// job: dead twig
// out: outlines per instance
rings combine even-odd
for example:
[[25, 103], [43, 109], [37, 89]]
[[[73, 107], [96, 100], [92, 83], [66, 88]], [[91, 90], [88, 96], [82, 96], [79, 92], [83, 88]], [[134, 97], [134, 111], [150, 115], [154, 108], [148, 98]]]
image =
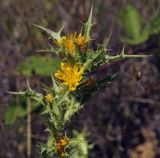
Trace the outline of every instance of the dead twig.
[[27, 158], [31, 158], [31, 102], [30, 98], [27, 98]]

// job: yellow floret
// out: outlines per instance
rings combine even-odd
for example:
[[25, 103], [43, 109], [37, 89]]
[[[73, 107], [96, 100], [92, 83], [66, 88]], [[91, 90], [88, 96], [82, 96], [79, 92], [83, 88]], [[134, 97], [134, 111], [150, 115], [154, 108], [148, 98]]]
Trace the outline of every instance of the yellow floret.
[[52, 93], [48, 93], [45, 97], [46, 100], [51, 103], [52, 102], [54, 97]]
[[74, 91], [78, 85], [79, 85], [81, 80], [82, 80], [83, 76], [82, 77], [84, 69], [82, 68], [78, 68], [80, 67], [76, 64], [72, 66], [70, 63], [61, 63], [61, 70], [59, 70], [55, 73], [55, 77], [61, 81], [70, 88], [69, 89], [69, 90]]

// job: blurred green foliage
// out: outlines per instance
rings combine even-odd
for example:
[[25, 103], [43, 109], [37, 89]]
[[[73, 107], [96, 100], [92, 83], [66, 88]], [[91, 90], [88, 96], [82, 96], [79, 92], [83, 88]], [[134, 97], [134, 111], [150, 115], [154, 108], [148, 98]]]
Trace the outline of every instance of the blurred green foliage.
[[[50, 56], [30, 56], [23, 62], [18, 65], [16, 69], [16, 74], [19, 75], [24, 75], [27, 77], [31, 77], [33, 74], [33, 70], [34, 72], [34, 74], [41, 76], [50, 76], [50, 75], [55, 73], [60, 63], [59, 60]], [[8, 108], [7, 108], [4, 116], [5, 124], [7, 125], [11, 125], [19, 118], [25, 117], [27, 114], [27, 106], [25, 100], [25, 98], [18, 98], [18, 101], [13, 101], [12, 105], [8, 106]], [[31, 112], [35, 111], [40, 105], [38, 102], [32, 101], [32, 108]], [[18, 95], [17, 97], [19, 97]]]
[[[76, 153], [71, 157], [74, 158], [79, 158], [77, 157], [82, 158], [88, 158], [89, 154], [89, 150], [91, 149], [93, 145], [89, 145], [87, 141], [88, 133], [86, 130], [83, 130], [83, 131], [79, 133], [75, 131], [74, 130], [74, 135], [75, 135], [77, 140], [79, 141], [78, 145], [76, 144], [75, 143], [76, 147], [75, 145]], [[74, 142], [73, 145], [74, 147]]]
[[37, 75], [42, 76], [50, 76], [50, 75], [55, 73], [60, 64], [60, 61], [57, 59], [50, 56], [31, 56], [27, 58], [24, 62], [20, 63], [16, 69], [16, 74], [18, 75], [22, 74], [26, 76], [27, 77], [28, 77], [32, 76], [33, 72]]
[[142, 21], [143, 21], [142, 17], [137, 9], [130, 5], [126, 5], [121, 11], [119, 18], [118, 18], [121, 25], [126, 35], [127, 36], [122, 37], [122, 41], [125, 43], [133, 45], [141, 44], [142, 43], [149, 39], [150, 35], [155, 34], [159, 34], [160, 32], [160, 14], [156, 14], [152, 19], [145, 23], [145, 25], [143, 25]]
[[[22, 118], [27, 116], [27, 105], [24, 98], [21, 98], [21, 100], [20, 97], [18, 96], [16, 97], [19, 97], [18, 99], [20, 99], [19, 102], [18, 100], [18, 104], [16, 100], [14, 100], [12, 104], [9, 106], [8, 107], [5, 112], [4, 119], [6, 125], [11, 125], [15, 123], [19, 118]], [[37, 110], [37, 108], [41, 106], [38, 102], [34, 101], [32, 101], [31, 106], [31, 112], [32, 112], [36, 110]]]

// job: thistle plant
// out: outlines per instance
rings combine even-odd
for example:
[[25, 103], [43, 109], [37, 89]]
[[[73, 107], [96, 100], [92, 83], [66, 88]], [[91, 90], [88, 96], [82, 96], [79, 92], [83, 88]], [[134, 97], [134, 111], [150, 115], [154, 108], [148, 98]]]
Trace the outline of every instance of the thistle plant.
[[124, 60], [130, 58], [140, 58], [147, 57], [144, 55], [129, 55], [125, 54], [123, 49], [120, 54], [114, 56], [110, 55], [108, 50], [105, 45], [98, 45], [96, 51], [89, 47], [89, 42], [92, 40], [91, 35], [91, 29], [93, 25], [92, 20], [92, 9], [91, 9], [89, 17], [86, 23], [84, 23], [81, 33], [73, 33], [68, 36], [62, 34], [62, 29], [58, 32], [54, 32], [50, 30], [40, 26], [34, 25], [47, 33], [53, 42], [50, 49], [45, 51], [54, 53], [58, 56], [61, 61], [61, 63], [57, 70], [56, 74], [51, 74], [52, 82], [52, 86], [45, 88], [45, 95], [37, 92], [31, 89], [30, 85], [28, 84], [26, 91], [13, 93], [25, 96], [35, 100], [42, 104], [44, 106], [44, 110], [41, 115], [45, 115], [48, 135], [48, 141], [44, 144], [41, 145], [41, 156], [49, 158], [87, 158], [88, 154], [87, 150], [90, 148], [86, 140], [86, 133], [83, 132], [79, 134], [68, 135], [66, 131], [66, 126], [77, 112], [83, 108], [84, 103], [87, 99], [86, 94], [90, 95], [94, 91], [102, 87], [106, 84], [111, 82], [116, 76], [116, 74], [112, 76], [106, 75], [102, 80], [96, 80], [92, 74], [93, 71], [94, 73], [97, 69], [105, 64], [110, 64], [116, 61]]

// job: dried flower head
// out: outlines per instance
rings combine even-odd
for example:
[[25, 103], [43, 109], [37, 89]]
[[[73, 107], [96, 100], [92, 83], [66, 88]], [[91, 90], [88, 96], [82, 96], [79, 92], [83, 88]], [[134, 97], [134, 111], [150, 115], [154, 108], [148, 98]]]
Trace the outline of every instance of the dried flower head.
[[63, 136], [59, 137], [56, 141], [56, 149], [60, 157], [60, 158], [64, 158], [65, 156], [65, 148], [68, 144], [68, 140], [66, 136]]

